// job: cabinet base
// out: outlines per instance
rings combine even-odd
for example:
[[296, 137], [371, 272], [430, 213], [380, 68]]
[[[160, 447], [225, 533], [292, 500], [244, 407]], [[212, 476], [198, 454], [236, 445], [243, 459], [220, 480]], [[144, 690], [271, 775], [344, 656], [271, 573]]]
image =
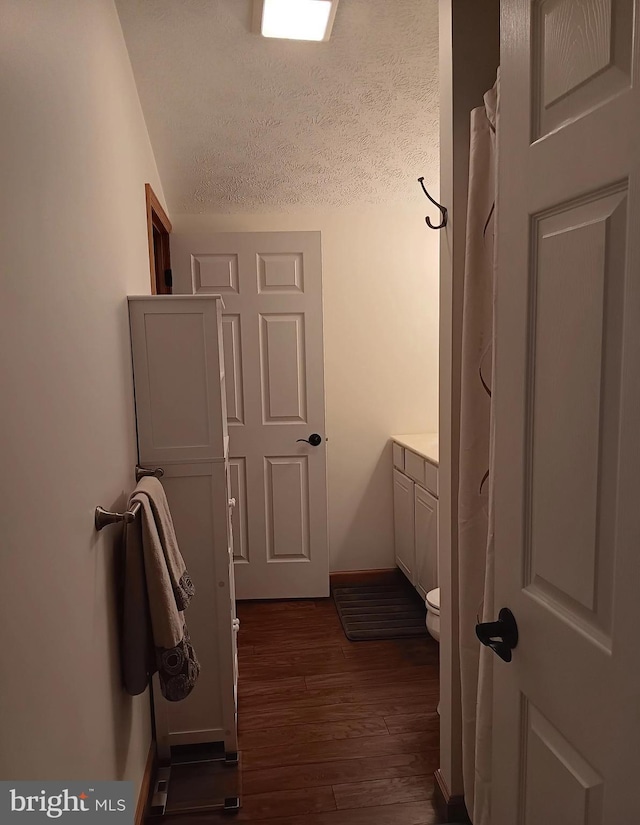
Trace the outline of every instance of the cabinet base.
[[230, 752], [226, 752], [224, 759], [224, 766], [230, 766], [234, 767], [238, 765], [239, 761], [239, 755], [237, 751]]
[[237, 814], [240, 809], [240, 801], [239, 797], [232, 797], [224, 799], [224, 803], [223, 812], [226, 814]]
[[227, 814], [237, 813], [241, 806], [241, 783], [240, 754], [236, 752], [226, 752], [210, 743], [210, 747], [198, 746], [197, 750], [202, 759], [195, 758], [193, 746], [182, 746], [172, 750], [172, 756], [180, 760], [159, 768], [153, 786], [153, 794], [147, 821], [148, 825], [157, 821], [171, 823], [174, 817], [217, 812]]

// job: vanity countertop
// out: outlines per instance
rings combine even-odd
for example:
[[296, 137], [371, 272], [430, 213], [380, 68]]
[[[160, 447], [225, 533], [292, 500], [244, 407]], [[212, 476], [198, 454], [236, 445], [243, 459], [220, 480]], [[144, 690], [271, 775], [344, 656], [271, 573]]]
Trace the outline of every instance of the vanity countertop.
[[393, 441], [421, 456], [430, 462], [437, 466], [439, 463], [439, 442], [438, 433], [420, 433], [418, 434], [410, 434], [394, 435], [391, 437]]

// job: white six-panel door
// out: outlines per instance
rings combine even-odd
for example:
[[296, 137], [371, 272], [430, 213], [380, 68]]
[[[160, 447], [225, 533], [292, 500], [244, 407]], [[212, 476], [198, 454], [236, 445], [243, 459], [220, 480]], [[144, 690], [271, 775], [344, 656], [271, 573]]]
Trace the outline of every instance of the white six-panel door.
[[[223, 331], [232, 495], [236, 502], [233, 514], [236, 590], [238, 599], [323, 597], [329, 593], [328, 566], [321, 245], [319, 232], [275, 232], [267, 233], [177, 234], [171, 238], [176, 290], [221, 294], [224, 299]], [[321, 436], [322, 442], [316, 447], [298, 439], [308, 439], [312, 432]]]
[[609, 825], [640, 822], [640, 284], [640, 107], [637, 0], [507, 0], [503, 3], [499, 153], [497, 335], [495, 382], [496, 424], [496, 610], [507, 605], [515, 614], [521, 638], [509, 665], [495, 658], [494, 747], [492, 825]]

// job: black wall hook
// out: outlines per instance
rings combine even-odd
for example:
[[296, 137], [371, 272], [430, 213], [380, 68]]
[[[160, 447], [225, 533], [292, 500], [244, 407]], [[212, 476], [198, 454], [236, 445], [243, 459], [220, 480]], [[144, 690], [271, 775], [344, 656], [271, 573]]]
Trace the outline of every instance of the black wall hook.
[[423, 191], [427, 198], [440, 210], [442, 217], [441, 223], [438, 225], [434, 225], [431, 221], [429, 217], [424, 218], [427, 224], [431, 229], [439, 230], [445, 227], [447, 223], [448, 214], [448, 210], [431, 197], [424, 183], [424, 177], [419, 177], [418, 181], [421, 185]]

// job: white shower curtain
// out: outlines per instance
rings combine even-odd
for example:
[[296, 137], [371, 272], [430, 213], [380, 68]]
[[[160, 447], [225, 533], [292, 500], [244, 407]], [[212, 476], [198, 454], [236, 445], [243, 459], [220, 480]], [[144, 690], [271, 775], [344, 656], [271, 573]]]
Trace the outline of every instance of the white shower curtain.
[[498, 83], [484, 96], [484, 105], [471, 113], [469, 181], [463, 309], [458, 527], [461, 683], [463, 735], [463, 776], [465, 801], [474, 825], [489, 825], [490, 815], [492, 689], [490, 651], [481, 646], [475, 634], [475, 622], [493, 620], [493, 565], [492, 440], [491, 391], [493, 347], [493, 303], [495, 204], [496, 190], [495, 165], [498, 88]]

